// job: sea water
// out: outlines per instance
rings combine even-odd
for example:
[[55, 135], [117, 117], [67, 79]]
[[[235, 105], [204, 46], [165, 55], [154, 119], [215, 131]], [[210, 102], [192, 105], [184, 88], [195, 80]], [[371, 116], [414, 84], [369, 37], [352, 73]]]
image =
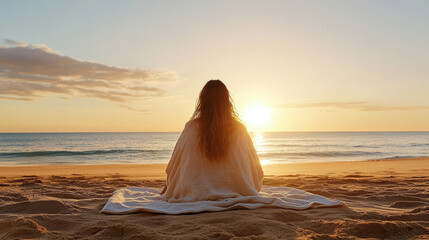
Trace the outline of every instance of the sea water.
[[[177, 132], [169, 133], [161, 133], [143, 132], [141, 133], [0, 133], [0, 165], [36, 165], [59, 164], [111, 164], [132, 163], [136, 164], [149, 163], [168, 163], [176, 142], [181, 134]], [[257, 151], [263, 164], [274, 163], [323, 162], [336, 161], [347, 161], [398, 158], [419, 157], [429, 156], [429, 132], [266, 132], [262, 133], [250, 133]]]

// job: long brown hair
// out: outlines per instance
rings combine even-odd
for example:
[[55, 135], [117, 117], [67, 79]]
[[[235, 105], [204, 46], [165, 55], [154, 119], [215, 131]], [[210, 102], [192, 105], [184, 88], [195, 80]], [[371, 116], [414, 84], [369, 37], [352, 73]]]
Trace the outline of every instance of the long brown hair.
[[238, 115], [236, 112], [233, 101], [227, 88], [221, 80], [210, 80], [204, 86], [200, 93], [196, 108], [191, 120], [196, 120], [200, 123], [199, 142], [199, 147], [201, 152], [210, 160], [220, 160], [224, 158], [228, 152], [233, 134], [237, 127], [242, 125]]

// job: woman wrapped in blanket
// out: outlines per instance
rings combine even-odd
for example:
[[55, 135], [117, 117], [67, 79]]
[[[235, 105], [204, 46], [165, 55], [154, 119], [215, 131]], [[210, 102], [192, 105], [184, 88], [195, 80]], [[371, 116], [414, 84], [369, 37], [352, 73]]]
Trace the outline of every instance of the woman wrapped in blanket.
[[166, 170], [167, 178], [167, 183], [162, 192], [164, 199], [169, 202], [189, 202], [207, 200], [215, 200], [245, 196], [258, 196], [262, 186], [263, 173], [259, 158], [247, 130], [238, 117], [228, 90], [220, 80], [209, 80], [202, 90], [194, 113], [191, 120], [187, 122], [177, 142]]

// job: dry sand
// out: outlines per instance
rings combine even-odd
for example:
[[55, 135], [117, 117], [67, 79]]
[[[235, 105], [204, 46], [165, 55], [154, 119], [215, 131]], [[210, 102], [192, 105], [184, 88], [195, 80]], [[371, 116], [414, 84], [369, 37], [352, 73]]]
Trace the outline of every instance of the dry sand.
[[160, 164], [154, 165], [54, 166], [0, 167], [0, 239], [40, 238], [45, 239], [115, 239], [119, 238], [132, 239], [429, 239], [429, 158], [415, 159], [325, 163], [270, 165], [264, 166], [265, 175], [264, 185], [295, 187], [330, 198], [344, 201], [347, 205], [340, 207], [305, 210], [301, 211], [269, 208], [254, 210], [240, 210], [221, 212], [180, 215], [170, 215], [143, 213], [127, 215], [106, 215], [98, 213], [116, 188], [129, 186], [163, 187], [165, 177], [164, 173], [165, 165]]

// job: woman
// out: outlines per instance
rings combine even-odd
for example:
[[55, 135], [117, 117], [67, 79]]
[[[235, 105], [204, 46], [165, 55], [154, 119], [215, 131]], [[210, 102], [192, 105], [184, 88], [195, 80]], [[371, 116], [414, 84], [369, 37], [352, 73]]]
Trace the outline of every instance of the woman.
[[205, 200], [215, 200], [245, 196], [257, 196], [262, 187], [263, 173], [259, 159], [249, 135], [245, 127], [240, 121], [234, 108], [232, 100], [226, 87], [220, 80], [209, 80], [202, 90], [194, 113], [190, 121], [186, 125], [178, 141], [166, 170], [167, 176], [167, 183], [161, 194], [165, 193], [164, 200], [170, 202], [189, 202]]

